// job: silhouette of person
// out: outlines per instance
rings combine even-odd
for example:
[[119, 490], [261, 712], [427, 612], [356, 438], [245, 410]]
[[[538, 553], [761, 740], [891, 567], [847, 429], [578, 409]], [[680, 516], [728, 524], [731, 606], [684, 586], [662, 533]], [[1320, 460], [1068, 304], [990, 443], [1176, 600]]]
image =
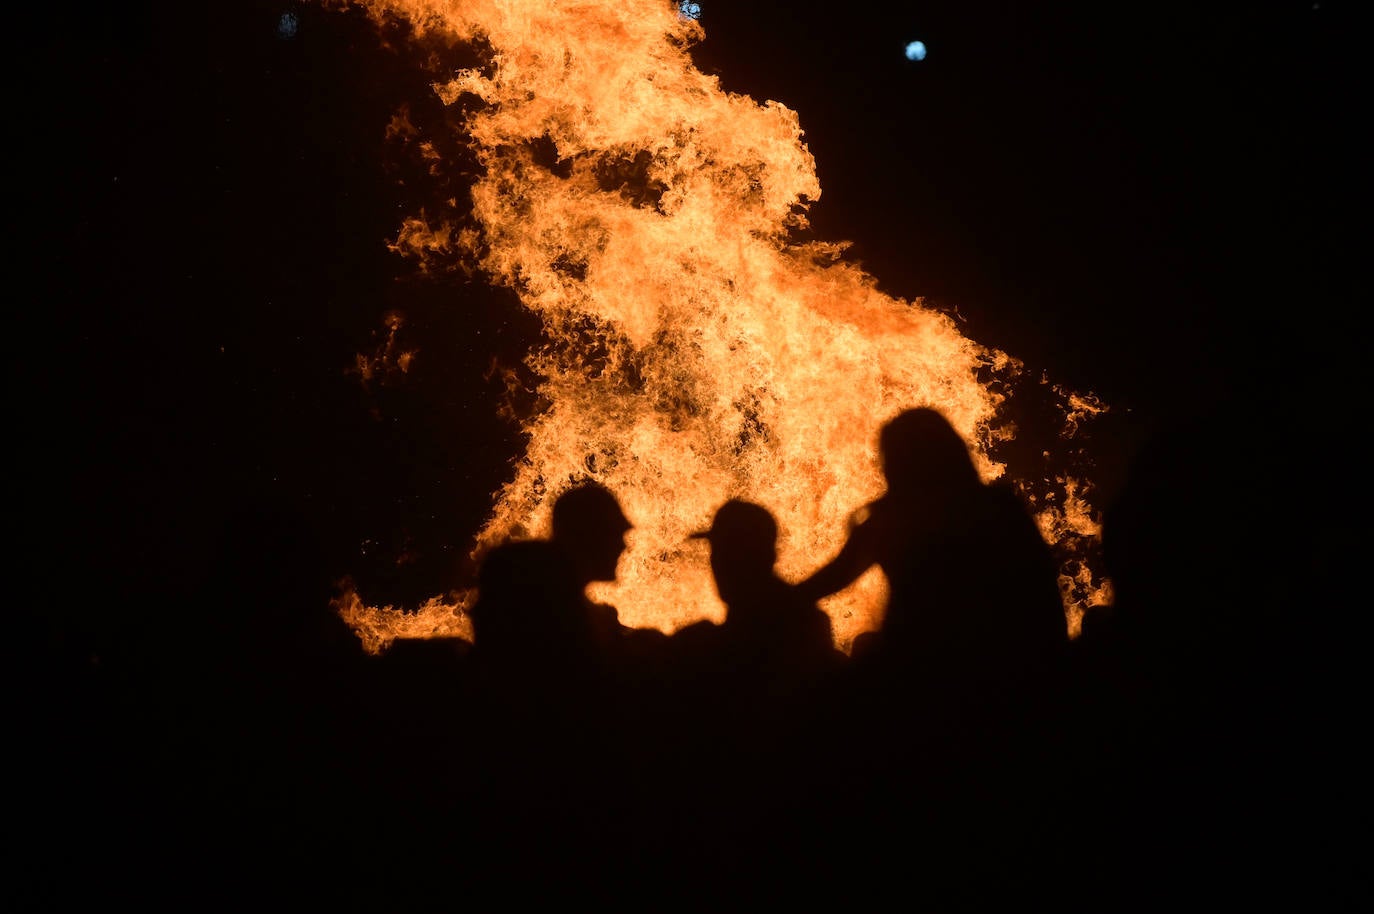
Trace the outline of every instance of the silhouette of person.
[[598, 482], [586, 481], [567, 489], [554, 500], [549, 538], [507, 541], [488, 551], [479, 568], [476, 600], [470, 610], [474, 637], [467, 661], [475, 699], [462, 709], [473, 749], [468, 768], [475, 805], [472, 815], [481, 818], [493, 859], [511, 863], [536, 852], [574, 868], [581, 848], [598, 845], [611, 818], [626, 814], [626, 805], [614, 806], [615, 764], [628, 740], [615, 687], [616, 642], [624, 633], [615, 607], [593, 601], [586, 592], [592, 582], [614, 581], [632, 526], [614, 493]]
[[[1163, 898], [1178, 891], [1216, 890], [1234, 898], [1251, 889], [1250, 873], [1272, 873], [1262, 887], [1268, 907], [1283, 892], [1331, 891], [1350, 868], [1325, 845], [1316, 851], [1291, 836], [1326, 832], [1330, 816], [1367, 777], [1350, 766], [1351, 696], [1362, 694], [1338, 679], [1350, 667], [1337, 648], [1361, 640], [1330, 636], [1326, 611], [1342, 602], [1332, 591], [1322, 563], [1339, 560], [1329, 510], [1355, 513], [1345, 497], [1306, 497], [1306, 485], [1328, 486], [1321, 396], [1292, 401], [1259, 396], [1248, 387], [1243, 394], [1188, 407], [1157, 425], [1133, 456], [1123, 486], [1103, 512], [1103, 560], [1115, 594], [1109, 611], [1094, 610], [1075, 644], [1074, 695], [1082, 744], [1078, 767], [1083, 832], [1110, 836], [1092, 846], [1084, 869], [1115, 875], [1119, 885], [1137, 886], [1147, 880]], [[1154, 836], [1175, 831], [1168, 857], [1161, 860]]]
[[941, 412], [926, 407], [904, 410], [880, 429], [879, 450], [888, 490], [856, 513], [846, 542], [836, 556], [797, 586], [807, 600], [817, 600], [843, 589], [874, 565], [880, 566], [889, 586], [889, 598], [881, 628], [857, 640], [854, 655], [860, 660], [873, 648], [884, 658], [932, 679], [931, 686], [983, 690], [1020, 672], [1035, 673], [1059, 663], [1069, 644], [1055, 560], [1032, 518], [1010, 483], [983, 483], [964, 439]]
[[814, 603], [809, 603], [776, 572], [778, 526], [771, 512], [759, 504], [737, 498], [720, 505], [709, 528], [688, 535], [707, 544], [716, 591], [727, 610], [722, 623], [704, 619], [680, 629], [670, 638], [675, 665], [668, 674], [678, 680], [673, 697], [675, 719], [684, 723], [667, 770], [677, 771], [675, 808], [681, 811], [677, 830], [686, 844], [713, 848], [714, 867], [746, 866], [757, 878], [764, 861], [759, 848], [780, 849], [784, 833], [792, 833], [799, 845], [807, 816], [811, 817], [823, 764], [818, 744], [833, 740], [834, 728], [824, 727], [816, 709], [844, 667], [847, 657], [835, 646], [830, 617]]
[[1043, 837], [1057, 831], [1055, 799], [1059, 793], [1057, 699], [1069, 642], [1054, 556], [1011, 484], [983, 482], [967, 443], [942, 413], [929, 407], [905, 410], [881, 427], [878, 444], [887, 491], [857, 512], [840, 552], [797, 586], [806, 599], [818, 599], [843, 589], [876, 564], [889, 584], [888, 604], [880, 627], [857, 640], [851, 654], [859, 686], [848, 700], [853, 710], [849, 740], [861, 761], [847, 780], [856, 785], [854, 807], [880, 821], [921, 821], [938, 840], [942, 870], [996, 859], [1000, 876], [1022, 880], [1043, 872], [1031, 836], [1039, 823]]
[[844, 658], [835, 646], [830, 616], [776, 574], [778, 524], [765, 507], [740, 499], [731, 499], [718, 508], [710, 528], [691, 534], [689, 538], [706, 540], [710, 546], [710, 565], [718, 594], [728, 610], [717, 640], [725, 655], [721, 658], [736, 674], [752, 677], [762, 697], [785, 699], [794, 690], [837, 668]]
[[566, 490], [553, 504], [551, 538], [510, 541], [497, 546], [486, 555], [479, 570], [477, 599], [470, 611], [474, 632], [473, 657], [480, 662], [498, 662], [547, 675], [594, 672], [622, 630], [616, 608], [590, 600], [585, 589], [593, 582], [614, 581], [631, 525], [614, 493], [597, 482], [585, 482]]

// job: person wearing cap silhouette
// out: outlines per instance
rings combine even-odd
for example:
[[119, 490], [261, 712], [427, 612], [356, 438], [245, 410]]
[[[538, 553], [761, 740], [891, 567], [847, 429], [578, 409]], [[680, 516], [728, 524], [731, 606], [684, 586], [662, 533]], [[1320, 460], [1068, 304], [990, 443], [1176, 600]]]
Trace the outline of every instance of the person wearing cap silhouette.
[[559, 494], [553, 504], [549, 538], [506, 541], [490, 550], [480, 565], [475, 603], [470, 609], [474, 638], [469, 655], [473, 698], [462, 710], [472, 752], [468, 762], [476, 799], [472, 812], [501, 860], [539, 859], [546, 865], [579, 863], [616, 828], [633, 829], [636, 791], [627, 794], [617, 766], [637, 732], [626, 716], [626, 691], [619, 681], [624, 628], [614, 607], [592, 600], [586, 590], [591, 583], [615, 581], [632, 525], [613, 492], [600, 483], [586, 480]]
[[760, 842], [779, 847], [801, 834], [779, 834], [779, 822], [789, 822], [788, 832], [796, 831], [819, 794], [814, 776], [832, 756], [833, 721], [823, 711], [847, 657], [834, 644], [830, 617], [814, 603], [807, 602], [776, 571], [778, 526], [772, 514], [763, 506], [735, 497], [719, 507], [709, 528], [690, 534], [689, 539], [708, 543], [710, 569], [727, 614], [719, 625], [705, 619], [680, 630], [673, 638], [689, 652], [692, 696], [685, 705], [692, 732], [704, 735], [686, 750], [699, 770], [723, 772], [723, 777], [709, 779], [707, 793], [693, 795], [692, 816], [708, 825], [701, 839], [725, 856], [760, 862], [754, 855]]
[[752, 681], [767, 697], [784, 698], [794, 689], [809, 685], [814, 677], [833, 669], [843, 655], [835, 647], [830, 617], [776, 574], [778, 527], [772, 513], [760, 505], [736, 497], [724, 503], [717, 511], [710, 528], [689, 534], [689, 539], [704, 540], [710, 545], [710, 565], [718, 594], [727, 611], [717, 639], [727, 665], [734, 674]]

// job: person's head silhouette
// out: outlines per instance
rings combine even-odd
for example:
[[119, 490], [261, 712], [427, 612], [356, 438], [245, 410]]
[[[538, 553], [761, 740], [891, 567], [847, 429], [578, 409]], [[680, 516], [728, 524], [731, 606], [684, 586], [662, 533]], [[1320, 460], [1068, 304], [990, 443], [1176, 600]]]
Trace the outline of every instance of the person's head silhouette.
[[932, 408], [920, 407], [903, 411], [884, 425], [880, 432], [879, 447], [883, 470], [890, 492], [905, 494], [913, 491], [950, 493], [970, 490], [982, 483], [965, 440], [942, 413]]
[[618, 562], [626, 547], [626, 533], [634, 527], [625, 515], [617, 498], [607, 487], [595, 482], [585, 482], [570, 488], [558, 497], [552, 508], [552, 540], [570, 560], [580, 583], [616, 580]]
[[720, 597], [728, 607], [757, 589], [758, 582], [772, 577], [776, 558], [777, 523], [771, 513], [760, 505], [740, 499], [730, 499], [717, 510], [710, 528], [689, 535], [695, 539], [705, 539], [710, 545], [710, 563]]

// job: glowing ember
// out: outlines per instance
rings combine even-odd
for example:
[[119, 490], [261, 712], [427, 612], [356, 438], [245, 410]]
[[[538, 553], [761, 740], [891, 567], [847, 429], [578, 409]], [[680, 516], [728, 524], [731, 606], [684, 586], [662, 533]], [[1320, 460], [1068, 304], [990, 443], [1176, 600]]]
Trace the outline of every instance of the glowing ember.
[[[1006, 470], [989, 454], [1016, 432], [1001, 410], [1022, 369], [1016, 359], [966, 339], [946, 314], [878, 292], [874, 278], [841, 257], [845, 244], [796, 240], [822, 190], [795, 111], [728, 92], [693, 66], [687, 49], [703, 36], [702, 25], [667, 0], [546, 3], [374, 0], [363, 5], [379, 18], [400, 17], [414, 30], [480, 49], [485, 63], [433, 86], [445, 103], [464, 111], [462, 144], [474, 150], [483, 171], [471, 188], [474, 231], [415, 216], [403, 225], [395, 246], [423, 264], [434, 255], [458, 256], [541, 316], [551, 342], [528, 356], [548, 407], [527, 422], [528, 445], [473, 543], [475, 555], [508, 536], [545, 535], [552, 499], [575, 480], [594, 475], [618, 493], [635, 527], [617, 582], [594, 595], [618, 606], [625, 624], [671, 631], [703, 615], [720, 616], [703, 544], [687, 540], [727, 498], [742, 496], [769, 507], [781, 525], [779, 571], [791, 579], [813, 570], [840, 547], [850, 512], [883, 491], [874, 445], [880, 425], [903, 408], [932, 404], [972, 441], [986, 478]], [[420, 608], [373, 607], [351, 590], [336, 605], [370, 651], [382, 651], [395, 637], [467, 636], [466, 599], [434, 598]], [[1098, 534], [1083, 482], [1063, 477], [1049, 482], [1061, 492], [1039, 517], [1048, 540], [1064, 549]], [[876, 570], [825, 604], [842, 647], [878, 622], [886, 591]], [[1084, 603], [1102, 600], [1101, 587], [1083, 562], [1065, 561], [1064, 592], [1071, 631]], [[1065, 435], [1102, 408], [1091, 396], [1061, 395]]]

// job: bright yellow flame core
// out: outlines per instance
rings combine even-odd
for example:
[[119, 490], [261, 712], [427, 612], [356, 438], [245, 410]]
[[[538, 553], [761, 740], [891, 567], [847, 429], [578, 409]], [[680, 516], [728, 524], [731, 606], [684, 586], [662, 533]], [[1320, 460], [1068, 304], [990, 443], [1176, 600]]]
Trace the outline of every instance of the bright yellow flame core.
[[[840, 548], [850, 512], [884, 490], [874, 448], [880, 424], [908, 406], [935, 405], [967, 437], [986, 479], [1003, 472], [985, 449], [1012, 431], [994, 424], [1001, 397], [978, 375], [1010, 378], [1020, 367], [1014, 359], [968, 340], [946, 315], [880, 292], [870, 274], [839, 259], [843, 244], [794, 240], [821, 188], [795, 111], [720, 90], [717, 79], [696, 70], [686, 50], [702, 36], [700, 23], [680, 16], [668, 0], [581, 2], [458, 2], [376, 0], [365, 4], [376, 15], [401, 15], [418, 31], [442, 30], [455, 40], [490, 47], [489, 65], [434, 87], [446, 103], [481, 98], [463, 124], [486, 172], [471, 189], [478, 232], [453, 233], [411, 218], [396, 245], [419, 259], [450, 245], [540, 315], [555, 344], [529, 356], [549, 407], [526, 425], [529, 446], [476, 538], [475, 552], [510, 536], [545, 535], [551, 501], [574, 480], [593, 475], [617, 493], [635, 527], [616, 582], [593, 594], [618, 606], [625, 624], [671, 631], [700, 617], [721, 618], [703, 543], [687, 540], [728, 497], [745, 497], [770, 508], [780, 523], [779, 572], [791, 580], [809, 573]], [[349, 593], [338, 607], [372, 651], [397, 638], [469, 632], [458, 604], [432, 599], [416, 614], [371, 607]], [[886, 589], [875, 571], [825, 603], [841, 645], [878, 624]], [[639, 158], [640, 199], [599, 182], [597, 169]], [[535, 140], [557, 149], [558, 173], [535, 160]], [[579, 356], [590, 329], [599, 347], [595, 358]]]

